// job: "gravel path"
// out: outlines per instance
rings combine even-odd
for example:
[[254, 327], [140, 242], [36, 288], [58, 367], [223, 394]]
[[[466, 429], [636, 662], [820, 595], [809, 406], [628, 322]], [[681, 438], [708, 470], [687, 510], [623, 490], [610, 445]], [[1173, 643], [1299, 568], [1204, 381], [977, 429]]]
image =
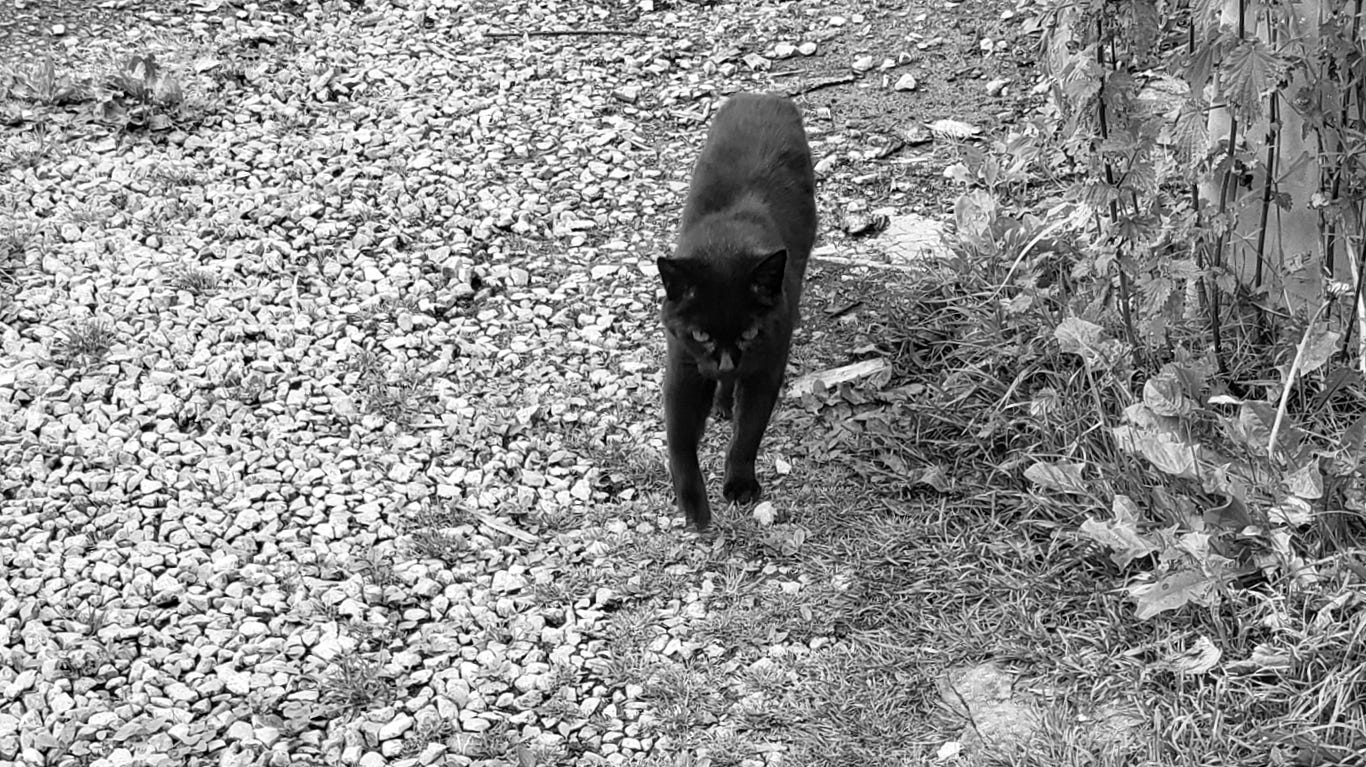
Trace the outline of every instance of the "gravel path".
[[[734, 47], [736, 39], [763, 53], [762, 32], [775, 17], [810, 31], [789, 45], [830, 40], [833, 10], [745, 5], [742, 24], [700, 4], [652, 2], [373, 0], [363, 5], [194, 3], [175, 27], [135, 38], [181, 80], [186, 106], [168, 130], [119, 135], [55, 121], [27, 105], [10, 115], [0, 170], [0, 288], [0, 674], [0, 763], [77, 765], [675, 764], [676, 754], [708, 753], [701, 732], [743, 732], [787, 680], [777, 662], [831, 642], [820, 626], [776, 636], [757, 653], [737, 654], [704, 626], [723, 563], [681, 532], [664, 488], [658, 413], [654, 258], [666, 248], [693, 156], [715, 96], [766, 82]], [[778, 566], [735, 561], [775, 594], [834, 589]], [[782, 744], [762, 742], [735, 764], [779, 763]], [[507, 32], [573, 29], [622, 34], [509, 36]], [[712, 687], [698, 690], [679, 671], [704, 666]], [[817, 155], [841, 149], [816, 137]]]

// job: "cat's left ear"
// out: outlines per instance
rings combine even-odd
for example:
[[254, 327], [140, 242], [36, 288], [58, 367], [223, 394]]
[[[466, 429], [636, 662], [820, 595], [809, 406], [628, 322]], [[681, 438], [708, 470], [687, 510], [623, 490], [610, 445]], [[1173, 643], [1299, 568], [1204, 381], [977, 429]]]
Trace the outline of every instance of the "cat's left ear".
[[763, 304], [769, 306], [775, 305], [782, 292], [787, 258], [787, 251], [782, 249], [768, 255], [755, 267], [751, 274], [751, 289], [755, 297]]
[[688, 267], [678, 259], [666, 257], [658, 257], [657, 263], [658, 270], [669, 300], [679, 300], [694, 288], [694, 281]]

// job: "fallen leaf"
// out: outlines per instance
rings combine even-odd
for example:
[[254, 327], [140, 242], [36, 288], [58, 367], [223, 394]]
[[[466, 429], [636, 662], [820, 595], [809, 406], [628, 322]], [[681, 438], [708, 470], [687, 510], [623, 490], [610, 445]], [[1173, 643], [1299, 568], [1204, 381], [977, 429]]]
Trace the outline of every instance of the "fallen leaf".
[[927, 124], [927, 128], [938, 137], [962, 140], [971, 138], [981, 133], [980, 127], [961, 121], [950, 119], [942, 119]]
[[1027, 468], [1024, 473], [1026, 478], [1047, 489], [1069, 493], [1086, 494], [1088, 489], [1082, 475], [1085, 464], [1077, 462], [1036, 462]]
[[1145, 620], [1163, 612], [1179, 609], [1189, 603], [1203, 604], [1208, 600], [1218, 581], [1200, 572], [1192, 571], [1183, 571], [1166, 576], [1155, 582], [1149, 583], [1137, 583], [1129, 586], [1126, 591], [1138, 602], [1137, 617]]
[[1173, 671], [1182, 674], [1201, 674], [1206, 673], [1215, 667], [1222, 656], [1222, 652], [1209, 638], [1202, 635], [1198, 637], [1191, 647], [1168, 659], [1167, 663]]
[[947, 741], [938, 750], [936, 756], [937, 760], [942, 761], [946, 761], [957, 758], [961, 754], [962, 746], [959, 741]]
[[1306, 464], [1283, 478], [1283, 482], [1293, 495], [1305, 499], [1314, 499], [1321, 498], [1323, 494], [1323, 480], [1318, 458], [1314, 456]]

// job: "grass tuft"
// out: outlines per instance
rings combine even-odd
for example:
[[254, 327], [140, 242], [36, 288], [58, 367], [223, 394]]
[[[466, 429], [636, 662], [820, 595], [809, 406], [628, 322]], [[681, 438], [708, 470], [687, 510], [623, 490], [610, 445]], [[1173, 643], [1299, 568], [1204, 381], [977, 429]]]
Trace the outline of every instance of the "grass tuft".
[[198, 296], [213, 294], [220, 287], [220, 277], [212, 271], [201, 267], [188, 267], [177, 271], [171, 277], [171, 286], [177, 290], [185, 291]]
[[117, 333], [110, 324], [101, 320], [87, 319], [78, 322], [66, 330], [64, 336], [54, 341], [53, 359], [61, 364], [82, 367], [97, 365], [106, 357], [117, 339]]
[[379, 663], [353, 652], [338, 656], [334, 662], [334, 667], [321, 681], [319, 685], [323, 702], [348, 711], [362, 710], [389, 703], [395, 695], [394, 685], [381, 675], [381, 667]]

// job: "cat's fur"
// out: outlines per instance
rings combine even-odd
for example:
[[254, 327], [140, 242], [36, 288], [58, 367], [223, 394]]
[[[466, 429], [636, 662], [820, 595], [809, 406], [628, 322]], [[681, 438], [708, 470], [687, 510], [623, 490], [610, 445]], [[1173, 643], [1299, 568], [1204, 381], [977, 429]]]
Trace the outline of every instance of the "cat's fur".
[[803, 277], [816, 232], [814, 177], [808, 144], [799, 111], [789, 99], [768, 95], [736, 94], [715, 114], [704, 149], [696, 163], [674, 255], [657, 259], [666, 294], [661, 313], [667, 336], [668, 357], [664, 385], [664, 403], [670, 469], [677, 502], [688, 522], [701, 531], [710, 524], [711, 511], [696, 452], [713, 400], [721, 417], [733, 417], [733, 431], [725, 465], [724, 498], [741, 503], [756, 501], [762, 492], [753, 470], [758, 450], [781, 387], [798, 312]]

